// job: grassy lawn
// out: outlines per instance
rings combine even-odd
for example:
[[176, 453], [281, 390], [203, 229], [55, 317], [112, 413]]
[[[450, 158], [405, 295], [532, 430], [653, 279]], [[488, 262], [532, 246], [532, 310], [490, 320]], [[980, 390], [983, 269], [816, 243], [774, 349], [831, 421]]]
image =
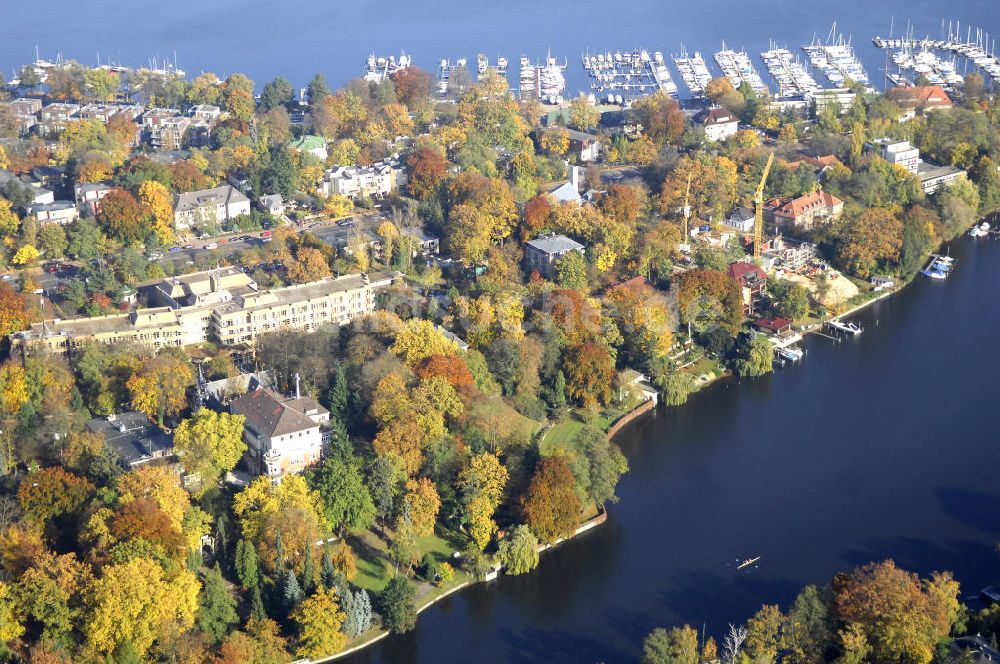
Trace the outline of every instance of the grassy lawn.
[[487, 428], [497, 425], [506, 433], [518, 438], [526, 440], [530, 439], [542, 424], [519, 413], [515, 410], [500, 397], [476, 399], [469, 407], [469, 418]]
[[[566, 449], [571, 447], [574, 437], [586, 426], [582, 414], [577, 411], [571, 411], [569, 415], [550, 429], [541, 443], [540, 450], [543, 455], [547, 455], [552, 449]], [[606, 431], [619, 416], [618, 414], [610, 415], [603, 413], [594, 419], [594, 425]]]
[[[347, 539], [357, 558], [357, 574], [352, 583], [373, 593], [381, 591], [388, 582], [394, 572], [394, 566], [389, 558], [387, 543], [374, 531], [363, 531], [350, 534]], [[464, 540], [460, 533], [444, 531], [440, 526], [433, 536], [417, 538], [419, 552], [418, 561], [427, 553], [432, 553], [438, 563], [448, 562], [457, 568], [457, 561], [452, 559], [452, 554], [465, 548]], [[431, 590], [429, 584], [418, 583], [418, 596], [422, 596]], [[456, 570], [455, 579], [467, 580], [465, 575]], [[455, 585], [454, 580], [448, 587]]]

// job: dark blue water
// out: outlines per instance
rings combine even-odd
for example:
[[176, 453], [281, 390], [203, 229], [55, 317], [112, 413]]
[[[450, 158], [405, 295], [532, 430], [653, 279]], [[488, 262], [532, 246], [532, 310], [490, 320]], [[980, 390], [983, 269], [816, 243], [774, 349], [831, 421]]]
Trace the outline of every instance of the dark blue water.
[[773, 40], [796, 51], [816, 34], [825, 38], [834, 20], [843, 34], [852, 37], [873, 81], [879, 83], [885, 55], [869, 42], [875, 34], [887, 35], [893, 16], [897, 37], [905, 30], [907, 20], [912, 18], [915, 36], [941, 37], [942, 19], [980, 26], [991, 33], [1000, 31], [1000, 5], [994, 0], [958, 0], [946, 3], [927, 0], [735, 0], [710, 2], [669, 0], [565, 0], [419, 1], [241, 0], [146, 2], [55, 0], [40, 7], [8, 0], [0, 3], [0, 67], [5, 73], [34, 58], [36, 44], [45, 58], [54, 59], [59, 54], [93, 66], [99, 56], [132, 66], [147, 65], [151, 57], [177, 57], [179, 66], [191, 75], [208, 70], [223, 75], [242, 70], [261, 84], [281, 74], [303, 87], [315, 71], [325, 72], [333, 85], [360, 75], [367, 53], [396, 54], [405, 49], [420, 67], [434, 71], [440, 59], [465, 57], [474, 65], [477, 52], [505, 56], [512, 62], [512, 80], [516, 84], [518, 58], [523, 54], [538, 60], [548, 51], [569, 59], [568, 94], [588, 87], [578, 56], [586, 49], [630, 49], [642, 47], [669, 55], [682, 49], [703, 51], [712, 70], [719, 73], [709, 56], [725, 41], [731, 48], [747, 48], [761, 72], [765, 71], [757, 56]]
[[[1000, 579], [1000, 557], [994, 549], [1000, 535], [1000, 459], [997, 331], [1000, 327], [1000, 242], [961, 240], [950, 251], [961, 260], [953, 276], [943, 283], [923, 280], [855, 317], [866, 329], [861, 336], [836, 345], [818, 336], [808, 339], [803, 363], [758, 380], [718, 383], [682, 408], [663, 410], [630, 426], [618, 439], [632, 466], [620, 485], [621, 503], [611, 508], [608, 524], [544, 556], [536, 573], [469, 589], [422, 614], [414, 634], [387, 639], [352, 662], [617, 662], [637, 660], [642, 637], [655, 626], [688, 623], [719, 635], [729, 622], [743, 621], [764, 603], [788, 604], [803, 584], [827, 582], [835, 572], [887, 556], [914, 571], [954, 570], [966, 595]], [[762, 555], [758, 569], [735, 570], [735, 560]]]

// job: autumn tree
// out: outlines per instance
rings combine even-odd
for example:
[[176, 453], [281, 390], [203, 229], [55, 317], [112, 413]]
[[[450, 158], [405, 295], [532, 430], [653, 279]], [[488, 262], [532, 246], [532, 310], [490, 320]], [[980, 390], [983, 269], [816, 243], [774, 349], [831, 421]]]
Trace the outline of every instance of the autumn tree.
[[[731, 210], [736, 200], [738, 179], [737, 166], [732, 160], [723, 156], [716, 157], [702, 153], [694, 157], [684, 156], [674, 169], [669, 172], [662, 185], [659, 201], [660, 210], [665, 214], [679, 214], [687, 199], [695, 217], [702, 218], [720, 218]], [[690, 190], [687, 189], [690, 178]]]
[[244, 416], [216, 412], [202, 407], [191, 417], [181, 422], [175, 430], [174, 440], [175, 448], [187, 473], [199, 475], [203, 490], [207, 490], [216, 484], [221, 474], [231, 471], [246, 451], [247, 446], [242, 437], [245, 420]]
[[580, 131], [589, 131], [595, 128], [600, 120], [600, 111], [585, 97], [581, 95], [571, 100], [569, 110], [569, 126]]
[[325, 520], [322, 499], [318, 492], [309, 488], [305, 479], [299, 475], [287, 475], [275, 486], [268, 477], [257, 478], [245, 489], [235, 496], [232, 509], [239, 520], [243, 537], [257, 546], [259, 558], [267, 570], [273, 571], [284, 565], [289, 569], [301, 570], [305, 557], [306, 548], [319, 539], [322, 533], [329, 527]]
[[146, 653], [157, 638], [169, 624], [176, 624], [182, 631], [191, 628], [194, 624], [198, 608], [199, 581], [190, 571], [180, 570], [172, 577], [168, 577], [157, 563], [147, 558], [137, 557], [120, 564], [108, 566], [96, 582], [88, 601], [89, 613], [85, 626], [88, 643], [99, 652], [111, 652], [123, 644], [130, 643], [140, 656]]
[[524, 207], [523, 216], [523, 221], [521, 233], [523, 240], [529, 240], [535, 237], [548, 225], [552, 211], [552, 206], [547, 195], [540, 194], [527, 201]]
[[67, 471], [60, 467], [49, 467], [31, 474], [24, 479], [19, 487], [17, 497], [24, 514], [41, 523], [63, 514], [77, 511], [95, 490], [94, 485], [87, 480]]
[[445, 177], [448, 163], [443, 154], [431, 147], [424, 147], [412, 153], [407, 159], [408, 173], [408, 188], [411, 194], [420, 200], [428, 200], [438, 192], [441, 183]]
[[545, 152], [552, 155], [561, 157], [566, 154], [569, 148], [569, 134], [564, 128], [554, 127], [542, 131], [539, 137], [539, 146]]
[[171, 354], [161, 353], [145, 362], [140, 370], [127, 380], [126, 385], [131, 397], [133, 407], [151, 417], [157, 419], [159, 426], [163, 426], [164, 418], [168, 416], [172, 417], [182, 411], [186, 405], [185, 391], [193, 381], [193, 372], [188, 363]]
[[614, 366], [610, 351], [605, 345], [597, 342], [587, 342], [568, 350], [564, 367], [567, 384], [567, 395], [585, 407], [593, 407], [600, 403], [604, 405], [610, 403], [613, 393], [613, 386], [615, 379]]
[[27, 328], [32, 318], [29, 312], [25, 298], [16, 292], [12, 286], [5, 282], [0, 282], [0, 337], [4, 337]]
[[488, 452], [471, 457], [467, 466], [459, 473], [458, 484], [465, 510], [470, 536], [480, 551], [487, 545], [496, 529], [493, 515], [503, 496], [504, 489], [509, 478], [509, 474], [496, 455]]
[[436, 377], [442, 378], [452, 385], [459, 394], [469, 396], [473, 395], [476, 389], [474, 378], [465, 360], [456, 354], [435, 354], [423, 358], [414, 367], [414, 372], [419, 378], [424, 379]]
[[406, 481], [406, 493], [404, 497], [404, 507], [414, 529], [415, 534], [419, 537], [425, 537], [433, 535], [438, 512], [441, 506], [441, 501], [434, 483], [428, 478], [422, 477], [418, 479]]
[[137, 244], [144, 240], [149, 231], [149, 227], [145, 221], [146, 217], [138, 200], [127, 191], [123, 189], [113, 189], [101, 199], [98, 205], [97, 218], [99, 224], [108, 235], [117, 239], [126, 244]]
[[885, 269], [898, 264], [903, 241], [903, 223], [895, 211], [885, 208], [871, 208], [844, 220], [838, 231], [840, 239], [837, 255], [842, 265], [850, 272], [865, 279], [878, 269]]
[[152, 229], [161, 245], [166, 245], [173, 241], [174, 214], [171, 195], [164, 185], [156, 181], [148, 180], [140, 184], [138, 193], [140, 205], [151, 221]]
[[872, 661], [905, 661], [926, 664], [933, 660], [937, 644], [947, 638], [951, 628], [951, 616], [957, 611], [958, 584], [952, 580], [950, 575], [937, 573], [930, 579], [920, 579], [917, 575], [897, 568], [891, 560], [862, 566], [847, 574], [837, 574], [832, 583], [837, 614], [864, 640], [864, 645], [871, 653]]
[[320, 280], [331, 275], [330, 268], [325, 256], [319, 249], [307, 247], [300, 247], [296, 252], [295, 259], [289, 262], [287, 270], [289, 279], [296, 283], [306, 283]]
[[697, 664], [702, 661], [699, 657], [698, 646], [699, 641], [697, 631], [685, 624], [683, 627], [675, 627], [668, 630], [663, 628], [656, 628], [643, 640], [643, 654], [641, 660], [642, 664]]
[[296, 650], [296, 657], [315, 659], [331, 655], [341, 650], [346, 642], [346, 636], [342, 631], [345, 615], [340, 606], [336, 592], [320, 586], [313, 595], [307, 598], [296, 608], [291, 617], [298, 629], [298, 646]]
[[706, 331], [717, 326], [725, 330], [731, 335], [736, 333], [742, 321], [742, 301], [738, 285], [727, 274], [713, 270], [693, 269], [678, 275], [671, 287], [676, 294], [681, 323], [690, 323], [697, 331]]
[[244, 122], [248, 122], [254, 117], [255, 103], [253, 94], [254, 88], [253, 81], [243, 74], [239, 73], [234, 73], [227, 78], [222, 86], [223, 104], [225, 109], [234, 117]]
[[425, 358], [436, 355], [446, 355], [458, 351], [455, 342], [444, 336], [441, 331], [436, 328], [433, 322], [423, 319], [414, 318], [406, 322], [405, 326], [397, 335], [389, 350], [407, 365], [412, 366]]
[[423, 107], [430, 98], [431, 90], [431, 75], [417, 67], [411, 65], [395, 72], [391, 75], [391, 79], [394, 84], [397, 98], [412, 111]]
[[683, 133], [685, 128], [685, 116], [677, 101], [661, 91], [639, 99], [633, 104], [632, 111], [642, 125], [644, 134], [650, 138], [655, 144], [661, 145], [666, 142], [675, 143]]
[[545, 457], [539, 462], [526, 493], [522, 500], [522, 506], [527, 523], [540, 540], [550, 544], [558, 540], [572, 535], [579, 524], [581, 505], [575, 489], [575, 479], [566, 458], [561, 456]]

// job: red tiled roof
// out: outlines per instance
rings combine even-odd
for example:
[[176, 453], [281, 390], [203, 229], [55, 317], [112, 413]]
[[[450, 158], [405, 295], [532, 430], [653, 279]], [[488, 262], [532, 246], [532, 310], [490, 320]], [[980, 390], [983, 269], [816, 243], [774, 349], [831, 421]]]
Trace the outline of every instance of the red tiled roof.
[[746, 285], [748, 281], [752, 281], [757, 280], [762, 281], [766, 280], [766, 274], [760, 267], [755, 264], [741, 261], [730, 264], [727, 269], [728, 275], [742, 286]]
[[754, 322], [754, 325], [762, 329], [778, 332], [790, 326], [793, 323], [787, 319], [779, 317], [772, 318], [763, 318]]
[[896, 104], [905, 108], [952, 108], [952, 101], [942, 86], [932, 85], [929, 86], [900, 88], [892, 88], [887, 94]]
[[738, 122], [738, 118], [732, 113], [726, 109], [721, 107], [715, 107], [701, 111], [696, 115], [695, 120], [700, 123], [706, 125], [710, 125], [725, 124], [734, 122]]
[[774, 213], [779, 216], [796, 218], [801, 216], [806, 213], [819, 208], [830, 208], [844, 204], [841, 200], [827, 192], [817, 191], [779, 205], [771, 205], [777, 201], [776, 198], [768, 204], [774, 208]]

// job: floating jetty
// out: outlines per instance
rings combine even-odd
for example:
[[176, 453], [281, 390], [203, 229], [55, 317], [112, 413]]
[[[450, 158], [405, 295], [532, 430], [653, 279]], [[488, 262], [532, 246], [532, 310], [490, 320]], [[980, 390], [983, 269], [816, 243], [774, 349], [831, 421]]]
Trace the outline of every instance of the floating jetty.
[[946, 279], [957, 264], [957, 260], [949, 256], [945, 256], [937, 254], [931, 254], [930, 260], [926, 267], [920, 273], [928, 278], [941, 280]]
[[695, 52], [691, 57], [682, 48], [682, 54], [671, 56], [691, 96], [696, 98], [704, 97], [707, 85], [712, 80], [712, 76], [708, 69], [700, 52]]
[[672, 79], [661, 52], [650, 53], [644, 49], [629, 51], [621, 51], [598, 53], [587, 52], [580, 57], [590, 80], [591, 92], [598, 98], [618, 103], [619, 98], [633, 98], [654, 93], [659, 91], [671, 96], [676, 95], [679, 89]]
[[758, 95], [768, 93], [768, 88], [763, 82], [759, 74], [753, 66], [750, 58], [745, 51], [738, 52], [727, 48], [723, 41], [721, 51], [715, 53], [714, 58], [725, 76], [729, 79], [734, 88], [739, 88], [744, 82]]
[[566, 60], [561, 64], [550, 53], [546, 56], [544, 64], [539, 65], [533, 64], [527, 56], [520, 56], [520, 86], [519, 91], [522, 99], [537, 98], [544, 102], [555, 104], [561, 103], [566, 84], [564, 72], [568, 65]]
[[364, 76], [364, 80], [377, 83], [380, 83], [388, 78], [393, 74], [410, 66], [411, 62], [410, 56], [403, 53], [397, 58], [391, 55], [387, 57], [377, 55], [373, 53], [368, 56]]
[[453, 62], [448, 59], [442, 59], [439, 64], [437, 88], [437, 92], [442, 96], [448, 94], [452, 72], [456, 69], [461, 68], [465, 69], [467, 65], [467, 59], [463, 57]]
[[834, 22], [826, 42], [822, 42], [815, 35], [811, 44], [801, 47], [814, 67], [823, 73], [830, 82], [837, 86], [844, 86], [848, 79], [870, 88], [868, 75], [860, 61], [857, 57], [849, 39], [845, 41], [842, 35], [838, 35], [836, 31], [836, 22]]
[[[488, 54], [479, 53], [477, 57], [477, 80], [481, 81], [486, 77], [487, 73], [491, 68], [491, 64]], [[492, 68], [495, 73], [502, 77], [506, 77], [506, 73], [508, 65], [507, 57], [499, 56], [495, 64]]]
[[900, 70], [912, 71], [923, 76], [933, 85], [939, 85], [951, 91], [964, 85], [964, 78], [959, 74], [954, 61], [950, 61], [940, 57], [926, 48], [916, 52], [906, 49], [898, 51], [892, 55], [892, 60]]
[[778, 48], [772, 43], [771, 49], [761, 54], [762, 59], [771, 76], [778, 84], [778, 97], [804, 97], [822, 88], [788, 49]]
[[974, 35], [972, 26], [967, 27], [966, 36], [962, 37], [959, 22], [953, 25], [949, 21], [946, 39], [915, 39], [910, 35], [903, 38], [883, 38], [877, 35], [872, 41], [876, 47], [884, 49], [897, 49], [909, 53], [935, 50], [948, 52], [966, 59], [991, 77], [1000, 79], [1000, 59], [996, 55], [995, 37], [991, 42], [989, 33], [977, 28]]

